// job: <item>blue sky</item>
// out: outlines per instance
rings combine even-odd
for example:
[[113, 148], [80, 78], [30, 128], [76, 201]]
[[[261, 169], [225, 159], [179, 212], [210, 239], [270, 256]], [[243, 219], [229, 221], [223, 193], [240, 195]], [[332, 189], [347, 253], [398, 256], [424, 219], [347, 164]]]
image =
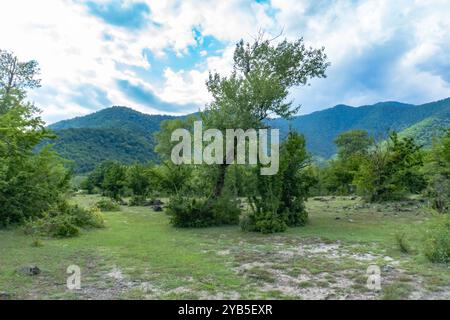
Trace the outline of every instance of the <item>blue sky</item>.
[[0, 48], [13, 51], [23, 60], [35, 59], [41, 64], [43, 87], [30, 93], [30, 97], [43, 112], [42, 116], [48, 123], [85, 114], [114, 105], [125, 105], [146, 113], [186, 114], [202, 108], [211, 100], [204, 84], [209, 70], [227, 74], [231, 69], [234, 44], [241, 38], [249, 41], [260, 29], [274, 35], [284, 29], [284, 37], [293, 40], [302, 36], [308, 45], [325, 48], [332, 64], [328, 71], [328, 78], [313, 80], [310, 87], [293, 88], [290, 98], [302, 106], [300, 113], [304, 114], [341, 104], [356, 106], [391, 100], [417, 104], [450, 97], [450, 3], [445, 0], [414, 1], [406, 0], [355, 0], [349, 1], [327, 0], [234, 0], [227, 1], [175, 0], [160, 1], [140, 0], [49, 0], [43, 1], [5, 0], [0, 2]]

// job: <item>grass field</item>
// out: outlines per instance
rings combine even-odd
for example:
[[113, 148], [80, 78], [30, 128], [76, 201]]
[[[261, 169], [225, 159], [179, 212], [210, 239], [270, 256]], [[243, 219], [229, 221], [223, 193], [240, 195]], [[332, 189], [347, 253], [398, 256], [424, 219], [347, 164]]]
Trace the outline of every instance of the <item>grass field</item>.
[[[430, 215], [424, 205], [419, 201], [374, 205], [366, 205], [356, 198], [312, 198], [307, 205], [311, 220], [306, 227], [291, 229], [286, 234], [268, 235], [243, 233], [238, 226], [192, 230], [176, 229], [170, 226], [168, 216], [144, 207], [122, 207], [122, 211], [105, 213], [107, 228], [99, 230], [86, 231], [78, 238], [55, 240], [43, 240], [43, 247], [32, 247], [32, 239], [17, 229], [0, 231], [0, 298], [35, 299], [255, 299], [450, 299], [450, 271], [449, 266], [429, 263], [422, 252], [422, 240]], [[82, 290], [71, 291], [66, 288], [66, 270], [69, 265], [79, 265], [82, 272]], [[372, 264], [381, 268], [381, 291], [367, 289], [367, 269]], [[42, 271], [38, 276], [27, 276], [15, 270], [26, 265], [37, 265]], [[90, 206], [99, 200], [98, 196], [78, 196], [72, 200], [83, 206]], [[411, 252], [403, 254], [395, 238], [403, 233]]]

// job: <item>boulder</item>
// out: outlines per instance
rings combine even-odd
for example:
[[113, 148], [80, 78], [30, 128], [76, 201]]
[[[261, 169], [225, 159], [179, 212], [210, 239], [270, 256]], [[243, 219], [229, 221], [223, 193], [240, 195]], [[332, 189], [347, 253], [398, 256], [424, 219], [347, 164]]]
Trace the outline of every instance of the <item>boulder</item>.
[[0, 300], [9, 300], [13, 298], [13, 295], [9, 293], [5, 292], [0, 292]]
[[31, 265], [33, 266], [26, 266], [22, 267], [17, 270], [18, 272], [26, 275], [33, 276], [39, 275], [41, 272], [41, 271], [37, 266]]
[[153, 206], [153, 210], [156, 212], [162, 212], [163, 210], [162, 206], [158, 205], [154, 205], [156, 206]]

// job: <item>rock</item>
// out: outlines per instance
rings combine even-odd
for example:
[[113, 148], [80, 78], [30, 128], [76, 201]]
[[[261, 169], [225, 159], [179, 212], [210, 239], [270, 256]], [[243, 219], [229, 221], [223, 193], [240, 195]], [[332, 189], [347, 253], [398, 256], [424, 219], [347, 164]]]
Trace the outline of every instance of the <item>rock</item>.
[[41, 270], [36, 266], [24, 266], [26, 267], [22, 267], [17, 270], [20, 273], [31, 276], [39, 275], [41, 272]]
[[357, 200], [357, 197], [351, 197], [350, 200]]
[[348, 218], [348, 222], [353, 223], [354, 221], [355, 220], [349, 219]]
[[393, 266], [389, 265], [384, 265], [386, 266], [382, 266], [381, 269], [382, 272], [390, 272], [394, 270], [395, 268]]
[[153, 210], [156, 212], [162, 212], [163, 210], [162, 206], [158, 205], [154, 205], [156, 206], [153, 206]]
[[12, 299], [13, 295], [9, 293], [5, 292], [0, 292], [0, 300], [8, 300]]
[[341, 218], [340, 217], [336, 217], [335, 220], [340, 220]]

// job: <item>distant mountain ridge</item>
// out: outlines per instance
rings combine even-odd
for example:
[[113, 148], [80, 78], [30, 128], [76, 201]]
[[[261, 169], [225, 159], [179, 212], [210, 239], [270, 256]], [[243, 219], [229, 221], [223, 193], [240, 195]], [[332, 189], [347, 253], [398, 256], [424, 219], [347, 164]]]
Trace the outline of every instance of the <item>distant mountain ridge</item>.
[[[424, 145], [430, 144], [434, 136], [439, 135], [443, 128], [450, 128], [450, 98], [421, 105], [415, 105], [396, 102], [383, 102], [372, 105], [357, 107], [341, 105], [307, 115], [297, 116], [289, 120], [277, 118], [268, 121], [271, 126], [279, 129], [283, 138], [290, 128], [304, 134], [306, 138], [308, 150], [314, 155], [321, 158], [328, 159], [337, 152], [333, 141], [339, 133], [354, 129], [364, 129], [377, 138], [384, 137], [389, 130], [399, 131], [401, 135], [415, 137]], [[78, 172], [86, 172], [91, 170], [99, 163], [105, 160], [116, 160], [126, 163], [141, 162], [158, 159], [154, 149], [154, 133], [159, 131], [161, 122], [179, 117], [163, 115], [150, 115], [141, 113], [127, 107], [111, 107], [89, 115], [59, 122], [48, 127], [54, 130], [59, 138], [53, 142], [57, 151], [64, 157], [74, 161]]]

